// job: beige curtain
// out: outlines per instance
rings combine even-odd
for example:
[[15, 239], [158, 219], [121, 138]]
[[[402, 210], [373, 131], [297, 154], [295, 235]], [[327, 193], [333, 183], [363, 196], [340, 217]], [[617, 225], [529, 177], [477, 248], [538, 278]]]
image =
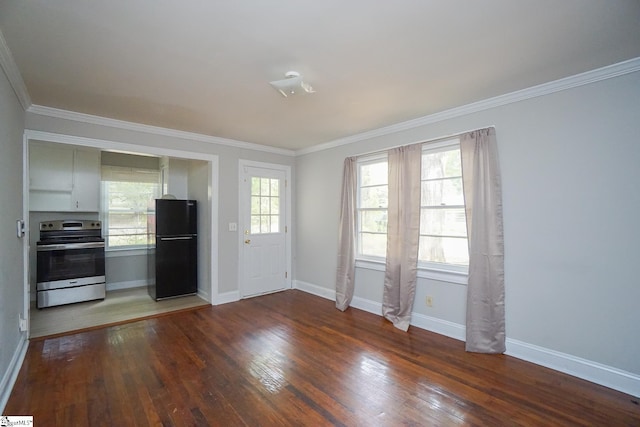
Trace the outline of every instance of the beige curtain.
[[469, 244], [469, 272], [467, 292], [466, 351], [486, 353], [503, 353], [505, 349], [505, 307], [503, 226], [501, 182], [495, 134], [495, 129], [489, 128], [463, 134], [460, 139], [463, 181]]
[[341, 210], [339, 226], [338, 249], [338, 262], [336, 282], [336, 307], [340, 310], [344, 311], [348, 308], [353, 297], [355, 273], [355, 257], [356, 229], [356, 194], [357, 190], [356, 163], [356, 157], [350, 157], [345, 159], [343, 173], [343, 182], [341, 202]]
[[420, 223], [421, 169], [422, 147], [420, 143], [389, 150], [388, 155], [389, 174], [388, 187], [388, 216], [386, 266], [383, 299], [383, 314], [395, 327], [404, 331], [408, 330], [410, 323], [416, 285]]

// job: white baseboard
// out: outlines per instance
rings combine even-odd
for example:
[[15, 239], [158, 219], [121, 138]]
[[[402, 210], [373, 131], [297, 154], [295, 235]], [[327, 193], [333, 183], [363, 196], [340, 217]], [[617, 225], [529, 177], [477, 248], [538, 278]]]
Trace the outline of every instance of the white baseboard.
[[575, 356], [513, 339], [507, 338], [506, 342], [507, 350], [505, 354], [580, 378], [601, 385], [635, 396], [640, 398], [640, 375], [635, 374]]
[[197, 291], [197, 296], [206, 301], [211, 302], [210, 296], [208, 292], [207, 293], [203, 292], [200, 290]]
[[[612, 367], [571, 355], [513, 339], [507, 337], [506, 342], [507, 350], [504, 354], [520, 359], [583, 379], [607, 387], [635, 396], [640, 398], [640, 375], [635, 374]], [[412, 313], [411, 325], [429, 331], [462, 341], [466, 340], [466, 329], [464, 325], [428, 316], [418, 313]], [[294, 281], [294, 288], [328, 299], [335, 300], [335, 291], [323, 287], [300, 281]], [[382, 314], [382, 304], [375, 301], [354, 297], [352, 301], [351, 307], [378, 315]]]
[[240, 300], [240, 296], [239, 291], [230, 291], [232, 292], [227, 292], [219, 294], [213, 298], [212, 302], [211, 300], [212, 305], [219, 305], [238, 301]]
[[4, 410], [9, 398], [23, 362], [27, 351], [29, 341], [26, 338], [26, 333], [23, 333], [13, 355], [9, 365], [0, 383], [0, 414], [4, 414]]
[[148, 285], [148, 281], [144, 279], [140, 280], [128, 281], [120, 282], [106, 283], [106, 290], [107, 292], [111, 291], [127, 289], [141, 287], [145, 287]]
[[466, 327], [456, 323], [418, 313], [412, 313], [411, 321], [411, 325], [423, 329], [465, 342], [466, 336]]
[[306, 282], [298, 280], [292, 281], [292, 286], [294, 289], [298, 289], [317, 296], [323, 297], [323, 298], [335, 301], [335, 290], [323, 287]]

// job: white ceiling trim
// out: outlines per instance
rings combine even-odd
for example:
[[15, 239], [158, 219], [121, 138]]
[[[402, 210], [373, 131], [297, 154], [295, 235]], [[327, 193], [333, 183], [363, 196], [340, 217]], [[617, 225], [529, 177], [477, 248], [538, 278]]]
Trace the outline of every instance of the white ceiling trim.
[[[37, 105], [30, 104], [25, 109], [29, 113], [98, 125], [184, 139], [221, 145], [291, 156], [303, 155], [325, 150], [373, 138], [387, 135], [505, 105], [565, 90], [631, 73], [640, 71], [640, 57], [583, 73], [462, 106], [381, 128], [342, 138], [295, 151], [258, 144], [189, 132], [142, 124]], [[24, 88], [24, 84], [8, 50], [0, 32], [0, 61], [3, 69], [7, 60], [3, 54], [8, 53], [9, 69], [12, 64], [19, 80], [18, 89], [14, 86], [17, 95], [21, 83]], [[25, 88], [23, 91], [26, 96], [25, 100], [18, 95], [22, 102], [31, 102]], [[12, 77], [7, 74], [13, 86]]]
[[189, 132], [154, 126], [125, 121], [81, 113], [49, 107], [38, 105], [31, 105], [27, 110], [27, 112], [34, 114], [109, 127], [183, 139], [220, 145], [265, 152], [289, 156], [295, 156], [295, 152], [291, 150], [224, 138]]
[[369, 139], [399, 132], [493, 108], [510, 104], [533, 98], [542, 96], [615, 77], [640, 71], [640, 57], [583, 73], [495, 97], [436, 113], [430, 115], [369, 131], [295, 151], [296, 156], [308, 154], [333, 148]]
[[4, 71], [16, 95], [24, 110], [27, 110], [32, 104], [30, 97], [23, 79], [15, 62], [12, 54], [6, 42], [2, 32], [0, 29], [0, 66]]

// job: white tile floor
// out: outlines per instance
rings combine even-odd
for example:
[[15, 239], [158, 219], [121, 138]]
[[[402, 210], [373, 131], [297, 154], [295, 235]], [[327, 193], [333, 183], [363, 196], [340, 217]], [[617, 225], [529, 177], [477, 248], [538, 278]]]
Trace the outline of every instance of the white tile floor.
[[142, 287], [108, 292], [105, 300], [91, 301], [41, 309], [37, 309], [34, 302], [31, 307], [30, 318], [30, 338], [34, 338], [57, 334], [109, 324], [122, 322], [188, 308], [205, 305], [209, 305], [209, 303], [197, 296], [188, 296], [163, 300], [156, 302], [148, 294], [146, 288]]

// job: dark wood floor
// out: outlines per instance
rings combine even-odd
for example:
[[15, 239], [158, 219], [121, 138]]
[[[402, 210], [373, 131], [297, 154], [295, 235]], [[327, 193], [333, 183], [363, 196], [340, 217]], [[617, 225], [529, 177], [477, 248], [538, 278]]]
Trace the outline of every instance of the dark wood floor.
[[212, 425], [230, 426], [329, 425], [389, 426], [508, 425], [640, 425], [640, 405], [630, 396], [510, 357], [465, 353], [461, 342], [412, 327], [408, 333], [400, 332], [380, 317], [351, 308], [345, 314], [335, 309], [333, 302], [293, 290], [242, 301], [55, 338], [33, 340], [4, 413], [34, 416], [35, 425], [81, 426]]

